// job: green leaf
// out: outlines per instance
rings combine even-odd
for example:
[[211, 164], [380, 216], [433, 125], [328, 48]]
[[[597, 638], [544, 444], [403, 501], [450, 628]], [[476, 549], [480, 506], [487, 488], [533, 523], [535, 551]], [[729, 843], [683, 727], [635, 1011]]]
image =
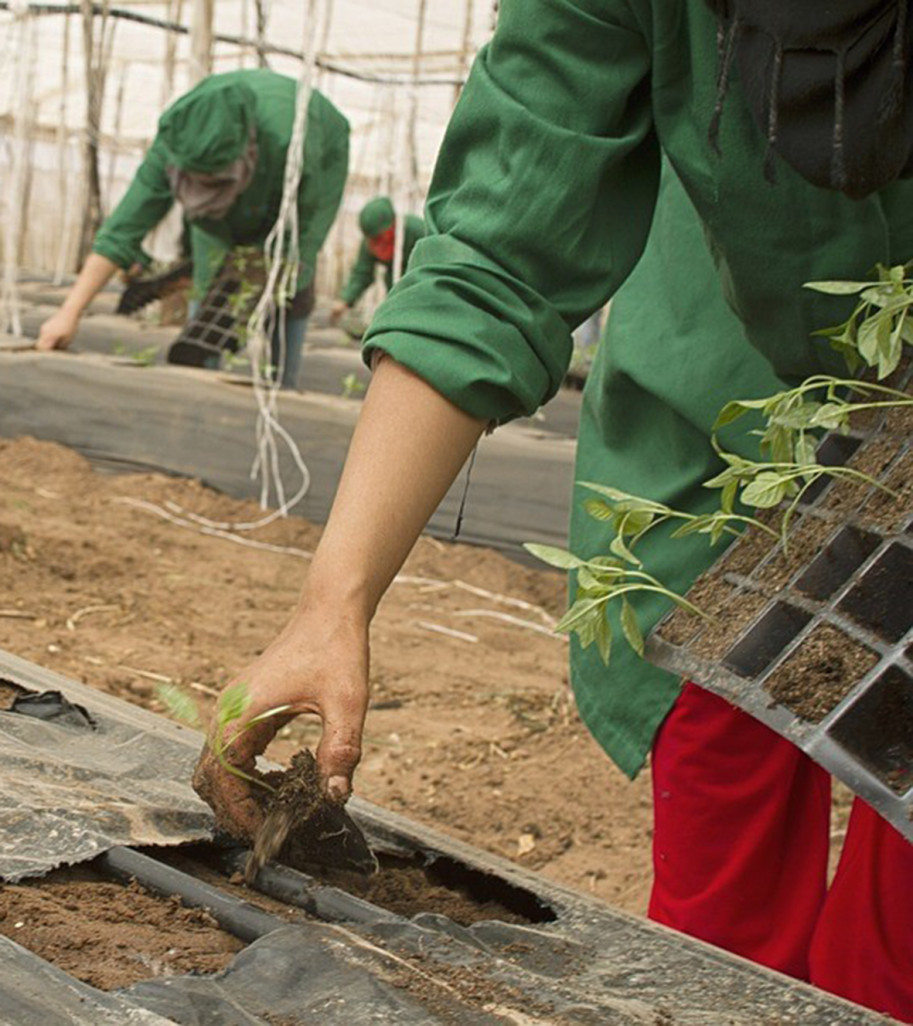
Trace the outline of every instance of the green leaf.
[[615, 507], [611, 505], [602, 499], [588, 498], [582, 504], [584, 509], [590, 516], [599, 521], [610, 521], [615, 519], [616, 515]]
[[742, 490], [741, 497], [742, 501], [747, 505], [757, 508], [770, 508], [776, 506], [786, 495], [788, 488], [788, 483], [783, 481], [777, 473], [767, 471], [761, 473]]
[[711, 430], [716, 431], [722, 427], [734, 421], [750, 410], [755, 409], [764, 409], [770, 399], [752, 400], [734, 400], [727, 403], [720, 411]]
[[732, 514], [738, 490], [738, 482], [735, 480], [730, 480], [725, 485], [722, 490], [720, 498], [720, 506], [723, 512]]
[[637, 499], [637, 497], [612, 487], [593, 482], [583, 481], [577, 481], [578, 485], [605, 496], [617, 502], [618, 501]]
[[610, 661], [612, 638], [612, 629], [604, 611], [596, 623], [595, 641], [601, 658], [604, 663], [607, 667]]
[[795, 462], [802, 465], [814, 464], [816, 460], [817, 440], [812, 437], [804, 436], [798, 440], [795, 450]]
[[644, 639], [633, 608], [627, 598], [623, 598], [620, 618], [624, 636], [631, 647], [642, 658], [644, 650]]
[[656, 518], [656, 514], [650, 510], [640, 509], [637, 509], [626, 512], [619, 528], [620, 532], [624, 535], [638, 535], [652, 524]]
[[811, 290], [830, 295], [849, 295], [861, 292], [865, 289], [872, 287], [872, 281], [861, 282], [855, 281], [817, 281], [804, 283], [803, 287]]
[[[844, 426], [851, 412], [851, 408], [844, 403], [827, 403], [820, 406], [812, 418], [808, 426], [814, 428], [822, 428], [828, 430], [836, 430]], [[797, 462], [801, 462], [797, 457]]]
[[878, 360], [878, 319], [873, 317], [866, 320], [859, 326], [857, 346], [858, 352], [869, 366], [875, 366]]
[[243, 682], [238, 682], [223, 691], [218, 703], [218, 716], [220, 725], [224, 727], [240, 719], [250, 704], [250, 697], [247, 684]]
[[642, 566], [642, 562], [634, 555], [625, 543], [623, 533], [618, 533], [613, 539], [609, 546], [610, 550], [613, 554], [638, 567]]
[[523, 547], [534, 556], [549, 565], [566, 570], [579, 568], [585, 562], [564, 549], [536, 543], [525, 543]]
[[157, 695], [173, 717], [191, 726], [200, 726], [199, 712], [193, 699], [185, 692], [173, 684], [162, 684], [157, 686], [155, 690]]
[[602, 598], [586, 598], [575, 601], [569, 609], [554, 627], [554, 632], [566, 633], [576, 629], [578, 624], [592, 615], [594, 610], [600, 610], [604, 607], [606, 599]]

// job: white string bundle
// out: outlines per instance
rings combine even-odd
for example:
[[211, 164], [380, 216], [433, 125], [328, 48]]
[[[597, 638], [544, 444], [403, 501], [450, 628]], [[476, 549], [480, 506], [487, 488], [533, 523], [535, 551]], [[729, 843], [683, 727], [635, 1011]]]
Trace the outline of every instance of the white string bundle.
[[[197, 523], [216, 530], [247, 531], [262, 527], [286, 515], [306, 494], [310, 485], [310, 473], [293, 438], [279, 421], [278, 402], [287, 350], [286, 324], [288, 303], [296, 293], [300, 265], [298, 199], [303, 167], [308, 110], [317, 57], [315, 44], [319, 0], [309, 0], [306, 13], [302, 68], [298, 83], [292, 132], [285, 163], [283, 189], [278, 216], [264, 244], [265, 288], [247, 323], [247, 349], [249, 354], [253, 388], [258, 410], [256, 429], [257, 454], [252, 465], [251, 479], [260, 478], [260, 505], [266, 510], [272, 495], [276, 496], [276, 509], [263, 517], [244, 523], [216, 522], [186, 511], [180, 511]], [[302, 478], [296, 493], [287, 499], [280, 466], [281, 443], [286, 446]], [[278, 367], [272, 367], [271, 338], [278, 337]]]
[[6, 196], [3, 239], [3, 273], [0, 288], [0, 332], [22, 335], [22, 328], [18, 286], [18, 253], [24, 225], [24, 203], [28, 166], [28, 123], [33, 101], [35, 53], [35, 25], [30, 15], [28, 2], [19, 2], [10, 6], [15, 17], [16, 33], [10, 33], [6, 64], [10, 71], [14, 102], [14, 126], [9, 184], [4, 190]]

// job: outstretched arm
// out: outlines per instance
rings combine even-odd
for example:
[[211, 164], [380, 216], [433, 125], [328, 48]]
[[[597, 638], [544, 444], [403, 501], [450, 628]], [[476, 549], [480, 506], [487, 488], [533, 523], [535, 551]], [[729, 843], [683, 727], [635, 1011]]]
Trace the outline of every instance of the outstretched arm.
[[[323, 736], [316, 756], [326, 791], [340, 801], [349, 795], [352, 775], [361, 753], [361, 735], [368, 702], [368, 628], [380, 600], [485, 428], [485, 423], [461, 411], [421, 379], [388, 357], [378, 364], [353, 438], [331, 513], [293, 615], [279, 637], [236, 679], [245, 683], [251, 699], [243, 723], [268, 709], [289, 704], [295, 714], [311, 711], [323, 719]], [[210, 750], [204, 750], [194, 778], [195, 788], [214, 808], [221, 826], [240, 837], [250, 837], [260, 822], [260, 812], [246, 781], [224, 770]], [[273, 717], [238, 735], [227, 753], [231, 763], [248, 772], [287, 717]]]

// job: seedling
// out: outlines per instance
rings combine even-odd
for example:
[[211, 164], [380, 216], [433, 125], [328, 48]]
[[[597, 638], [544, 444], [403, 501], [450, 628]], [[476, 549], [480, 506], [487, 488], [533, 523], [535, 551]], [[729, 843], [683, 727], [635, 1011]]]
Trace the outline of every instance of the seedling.
[[358, 397], [366, 391], [366, 386], [358, 377], [355, 373], [350, 373], [341, 379], [342, 390], [342, 396], [347, 399]]
[[[527, 543], [526, 549], [550, 565], [578, 572], [575, 600], [555, 630], [576, 633], [584, 649], [595, 641], [605, 664], [611, 652], [611, 629], [605, 614], [609, 601], [621, 600], [621, 624], [625, 638], [638, 655], [643, 656], [643, 636], [628, 595], [639, 592], [657, 593], [698, 615], [707, 615], [648, 573], [633, 549], [646, 534], [662, 523], [681, 521], [671, 538], [704, 533], [714, 545], [726, 535], [738, 536], [747, 525], [775, 536], [786, 551], [789, 523], [806, 491], [823, 476], [869, 484], [898, 499], [896, 493], [868, 475], [851, 467], [823, 465], [815, 458], [820, 431], [849, 432], [853, 414], [913, 405], [913, 396], [871, 381], [814, 375], [793, 389], [758, 400], [732, 400], [721, 410], [713, 426], [711, 443], [726, 467], [703, 486], [720, 490], [719, 509], [696, 516], [604, 485], [580, 482], [600, 497], [584, 500], [585, 511], [596, 519], [610, 523], [614, 531], [609, 555], [583, 561], [566, 550]], [[878, 282], [812, 282], [805, 287], [830, 295], [860, 295], [858, 304], [847, 322], [815, 333], [831, 340], [832, 346], [844, 356], [851, 373], [868, 368], [879, 382], [898, 368], [905, 343], [913, 344], [913, 282], [903, 264], [889, 268], [877, 265]], [[750, 411], [758, 411], [765, 426], [756, 432], [764, 459], [756, 461], [723, 450], [715, 433]], [[753, 516], [736, 513], [737, 503], [755, 511], [782, 507], [777, 531]]]
[[[226, 738], [229, 728], [244, 716], [251, 700], [247, 684], [242, 681], [230, 686], [223, 691], [217, 703], [215, 729], [209, 743], [211, 749], [220, 765], [229, 773], [272, 792], [273, 788], [262, 779], [247, 773], [228, 761], [226, 752], [237, 738], [258, 724], [270, 718], [287, 712], [291, 707], [287, 704], [274, 707], [247, 720], [231, 738]], [[175, 685], [163, 684], [156, 689], [158, 696], [174, 717], [191, 726], [198, 728], [202, 726], [199, 710], [194, 700], [185, 692]]]

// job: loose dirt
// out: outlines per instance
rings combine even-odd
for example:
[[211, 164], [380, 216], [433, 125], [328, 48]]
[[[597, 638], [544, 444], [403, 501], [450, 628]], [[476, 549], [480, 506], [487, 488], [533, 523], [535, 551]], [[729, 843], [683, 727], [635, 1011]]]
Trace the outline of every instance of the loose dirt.
[[[565, 587], [562, 575], [522, 567], [489, 550], [421, 539], [403, 571], [413, 579], [392, 586], [377, 615], [372, 634], [372, 705], [367, 718], [364, 757], [354, 783], [357, 794], [630, 911], [644, 913], [649, 890], [651, 817], [648, 774], [631, 783], [613, 767], [579, 722], [567, 684], [567, 643], [541, 631], [548, 618], [525, 602], [556, 618], [564, 607]], [[58, 445], [23, 439], [0, 442], [0, 647], [117, 696], [164, 713], [155, 689], [167, 680], [190, 690], [208, 716], [215, 693], [271, 641], [291, 610], [307, 570], [307, 560], [293, 553], [257, 550], [174, 525], [135, 503], [171, 504], [217, 520], [245, 521], [259, 514], [255, 503], [234, 501], [194, 482], [157, 475], [106, 476], [95, 472], [79, 455]], [[290, 518], [252, 533], [256, 541], [312, 552], [321, 532], [300, 518]], [[318, 727], [301, 718], [281, 730], [268, 755], [283, 763], [302, 745], [314, 748]], [[478, 640], [439, 633], [441, 627]]]
[[184, 908], [177, 899], [162, 899], [151, 895], [135, 884], [124, 886], [104, 880], [86, 868], [57, 870], [43, 879], [21, 884], [0, 886], [0, 932], [86, 983], [104, 990], [126, 987], [139, 980], [194, 972], [209, 973], [220, 971], [243, 946], [240, 941], [220, 929], [213, 918], [203, 910]]
[[775, 702], [784, 705], [801, 718], [811, 722], [818, 722], [826, 716], [877, 661], [877, 654], [856, 643], [847, 635], [827, 623], [816, 627], [800, 649], [791, 656], [765, 681], [764, 686]]

